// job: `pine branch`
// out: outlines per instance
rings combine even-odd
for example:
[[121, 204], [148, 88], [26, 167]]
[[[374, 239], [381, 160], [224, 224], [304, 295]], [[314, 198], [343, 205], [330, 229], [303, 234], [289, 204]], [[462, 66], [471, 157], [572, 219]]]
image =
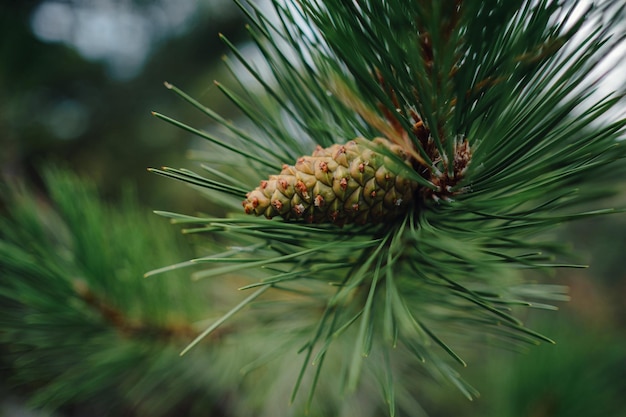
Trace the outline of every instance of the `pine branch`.
[[[140, 277], [148, 266], [159, 262], [169, 263], [190, 253], [172, 244], [179, 240], [168, 227], [149, 217], [138, 206], [135, 195], [129, 192], [118, 210], [110, 207], [100, 200], [92, 183], [59, 169], [48, 168], [43, 172], [50, 200], [21, 185], [12, 183], [1, 195], [7, 211], [0, 221], [0, 346], [4, 381], [13, 394], [26, 395], [30, 406], [48, 411], [82, 407], [102, 413], [163, 416], [172, 415], [191, 402], [203, 408], [202, 414], [215, 405], [211, 395], [196, 399], [194, 393], [212, 384], [210, 373], [194, 373], [194, 367], [206, 368], [211, 358], [206, 352], [190, 355], [187, 362], [179, 362], [178, 350], [199, 332], [192, 322], [207, 313], [204, 297], [194, 297], [189, 281], [182, 275], [147, 282]], [[214, 338], [212, 342], [218, 346], [221, 340]], [[226, 336], [226, 326], [220, 336]]]
[[[565, 300], [562, 287], [524, 285], [519, 270], [582, 267], [566, 260], [567, 249], [550, 239], [550, 231], [564, 222], [621, 211], [601, 206], [612, 191], [606, 186], [626, 154], [626, 119], [615, 111], [623, 105], [623, 91], [597, 99], [593, 94], [599, 79], [593, 71], [624, 38], [612, 35], [625, 9], [599, 2], [576, 17], [572, 5], [551, 1], [432, 2], [428, 1], [324, 1], [273, 1], [275, 19], [253, 5], [241, 5], [251, 20], [248, 28], [269, 72], [258, 69], [227, 39], [233, 54], [258, 82], [264, 94], [239, 93], [218, 85], [265, 137], [244, 132], [171, 85], [167, 86], [249, 146], [259, 141], [259, 152], [235, 150], [245, 172], [229, 182], [229, 172], [212, 170], [209, 180], [182, 170], [155, 171], [217, 191], [241, 196], [246, 183], [251, 191], [245, 194], [244, 212], [280, 220], [244, 217], [241, 212], [224, 219], [163, 213], [174, 222], [192, 226], [187, 232], [207, 232], [211, 238], [245, 251], [222, 250], [192, 263], [218, 264], [196, 277], [236, 276], [248, 282], [239, 288], [308, 297], [315, 307], [290, 305], [276, 320], [299, 329], [292, 337], [302, 345], [303, 362], [292, 396], [293, 402], [313, 362], [315, 366], [304, 409], [314, 406], [313, 393], [324, 381], [322, 365], [335, 345], [342, 353], [341, 382], [352, 391], [361, 387], [364, 368], [378, 374], [390, 415], [399, 411], [395, 402], [406, 387], [397, 387], [393, 357], [420, 363], [430, 375], [454, 385], [470, 398], [477, 394], [452, 367], [466, 363], [457, 349], [475, 335], [490, 333], [513, 344], [553, 341], [527, 327], [512, 313], [512, 305], [552, 309], [544, 300]], [[317, 322], [304, 325], [295, 318], [314, 315]], [[202, 135], [232, 151], [236, 146]], [[207, 334], [224, 321], [220, 319], [206, 330]], [[270, 168], [284, 163], [281, 172]]]

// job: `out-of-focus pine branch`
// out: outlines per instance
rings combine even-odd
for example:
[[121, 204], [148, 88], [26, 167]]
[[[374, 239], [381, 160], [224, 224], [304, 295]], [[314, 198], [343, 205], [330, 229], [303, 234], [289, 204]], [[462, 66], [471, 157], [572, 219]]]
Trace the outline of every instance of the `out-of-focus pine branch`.
[[[200, 416], [189, 405], [212, 408], [215, 402], [212, 396], [204, 396], [196, 402], [194, 395], [200, 387], [212, 386], [211, 357], [205, 352], [193, 355], [185, 363], [177, 359], [184, 342], [198, 333], [192, 323], [207, 312], [204, 298], [194, 290], [183, 276], [164, 276], [148, 285], [142, 278], [143, 272], [158, 262], [172, 262], [192, 252], [169, 230], [140, 209], [132, 192], [128, 192], [121, 207], [113, 207], [101, 201], [93, 184], [63, 170], [47, 169], [44, 176], [51, 200], [18, 184], [2, 192], [7, 214], [1, 219], [0, 236], [0, 349], [2, 353], [3, 383], [29, 399], [30, 405], [47, 409], [72, 409], [92, 415], [176, 415], [179, 411]], [[207, 372], [196, 372], [203, 367]]]

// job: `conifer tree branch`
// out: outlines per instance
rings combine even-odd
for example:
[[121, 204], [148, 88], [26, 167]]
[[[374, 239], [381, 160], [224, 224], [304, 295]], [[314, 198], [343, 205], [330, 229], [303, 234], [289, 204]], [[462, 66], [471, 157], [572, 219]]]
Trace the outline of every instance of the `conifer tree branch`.
[[[323, 379], [321, 365], [332, 360], [332, 346], [345, 346], [342, 376], [347, 388], [358, 389], [365, 367], [378, 369], [390, 415], [397, 411], [393, 357], [400, 350], [421, 363], [430, 374], [454, 385], [470, 399], [478, 394], [459, 376], [452, 364], [465, 365], [457, 346], [464, 344], [455, 329], [493, 334], [512, 343], [552, 343], [551, 339], [528, 328], [511, 312], [512, 305], [551, 309], [543, 300], [565, 300], [562, 287], [523, 287], [519, 270], [582, 267], [568, 260], [563, 246], [546, 238], [550, 230], [567, 221], [619, 212], [601, 204], [612, 193], [605, 185], [626, 154], [626, 118], [611, 112], [623, 105], [623, 91], [596, 100], [594, 91], [601, 78], [593, 71], [624, 37], [611, 35], [625, 11], [600, 1], [576, 15], [574, 5], [550, 0], [532, 1], [439, 2], [435, 1], [272, 1], [275, 20], [256, 6], [241, 4], [251, 21], [249, 31], [269, 72], [257, 68], [227, 39], [233, 54], [258, 82], [271, 106], [259, 108], [260, 99], [247, 91], [240, 95], [220, 84], [220, 88], [267, 137], [259, 138], [261, 152], [278, 149], [266, 162], [237, 150], [244, 163], [253, 161], [265, 166], [229, 182], [226, 171], [204, 184], [208, 189], [242, 195], [244, 183], [251, 187], [243, 202], [244, 212], [273, 219], [245, 218], [238, 214], [221, 219], [166, 214], [176, 222], [199, 226], [191, 229], [236, 246], [261, 245], [248, 253], [233, 253], [226, 258], [208, 256], [203, 262], [220, 264], [196, 276], [215, 277], [224, 274], [243, 274], [252, 281], [238, 288], [280, 290], [307, 296], [324, 307], [313, 310], [316, 321], [296, 334], [303, 340], [303, 361], [291, 399], [305, 383], [311, 361], [316, 364], [304, 408], [311, 407], [314, 391]], [[253, 136], [227, 124], [228, 130], [250, 144]], [[188, 172], [168, 170], [172, 176], [202, 182]], [[333, 284], [337, 291], [318, 288], [319, 283]], [[269, 171], [271, 164], [285, 163], [280, 170]], [[208, 111], [211, 118], [225, 125], [225, 120]], [[177, 92], [197, 108], [202, 105]]]

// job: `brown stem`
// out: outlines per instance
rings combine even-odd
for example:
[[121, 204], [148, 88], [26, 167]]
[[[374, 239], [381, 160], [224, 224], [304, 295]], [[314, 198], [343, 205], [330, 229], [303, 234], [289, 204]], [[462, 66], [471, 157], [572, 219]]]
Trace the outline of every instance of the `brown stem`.
[[107, 323], [115, 329], [122, 335], [126, 337], [147, 337], [166, 341], [174, 339], [180, 339], [191, 340], [197, 336], [197, 331], [191, 326], [187, 324], [177, 324], [157, 325], [131, 319], [125, 315], [122, 311], [109, 304], [92, 291], [84, 281], [80, 280], [75, 280], [73, 284], [74, 289], [79, 298], [99, 314], [103, 319]]

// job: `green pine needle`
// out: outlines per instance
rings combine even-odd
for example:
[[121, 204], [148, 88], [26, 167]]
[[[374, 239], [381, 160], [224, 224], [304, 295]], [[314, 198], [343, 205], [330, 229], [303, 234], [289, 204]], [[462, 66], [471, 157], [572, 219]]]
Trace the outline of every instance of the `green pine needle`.
[[181, 351], [180, 356], [184, 355], [201, 341], [209, 335], [214, 331], [226, 321], [253, 301], [261, 295], [270, 288], [270, 286], [266, 286], [259, 289], [255, 292], [240, 302], [240, 303], [202, 332], [190, 343]]

